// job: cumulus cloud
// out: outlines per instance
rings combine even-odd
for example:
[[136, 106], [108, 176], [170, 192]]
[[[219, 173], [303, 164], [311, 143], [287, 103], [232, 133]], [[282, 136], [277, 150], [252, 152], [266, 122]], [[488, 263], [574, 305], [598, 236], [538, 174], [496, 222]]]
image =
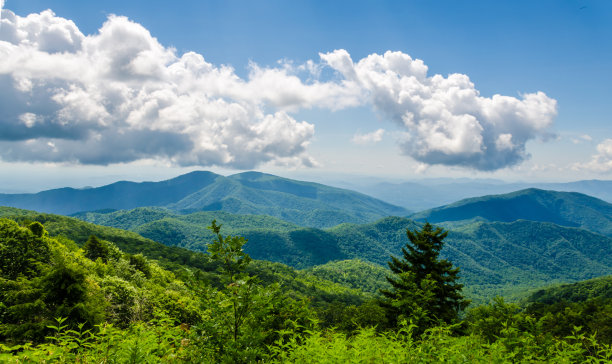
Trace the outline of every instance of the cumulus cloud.
[[452, 74], [446, 77], [439, 75], [428, 76], [428, 67], [421, 61], [401, 52], [387, 52], [383, 55], [372, 54], [355, 63], [345, 50], [337, 50], [320, 56], [324, 61], [343, 76], [346, 87], [361, 89], [367, 99], [379, 113], [399, 124], [408, 131], [401, 145], [404, 153], [425, 164], [457, 165], [482, 170], [494, 170], [519, 163], [527, 157], [525, 145], [528, 140], [538, 137], [545, 137], [556, 115], [556, 101], [548, 97], [542, 92], [523, 94], [520, 98], [498, 95], [483, 98], [466, 75]]
[[352, 139], [352, 142], [359, 145], [373, 144], [381, 141], [385, 131], [384, 129], [379, 129], [375, 131], [370, 133], [362, 134], [356, 133]]
[[[119, 163], [152, 158], [168, 160], [177, 165], [215, 165], [239, 168], [252, 168], [261, 163], [279, 161], [311, 165], [315, 162], [304, 153], [314, 133], [314, 124], [294, 120], [285, 109], [322, 97], [318, 85], [313, 85], [314, 92], [284, 70], [261, 70], [255, 67], [250, 81], [240, 80], [229, 66], [215, 67], [198, 54], [188, 53], [178, 57], [173, 49], [164, 47], [143, 27], [123, 17], [111, 16], [96, 35], [84, 36], [72, 21], [58, 17], [50, 10], [22, 17], [3, 9], [0, 32], [0, 157], [6, 161], [33, 161], [99, 164]], [[286, 85], [296, 88], [295, 92], [265, 92], [265, 88], [279, 88], [277, 77], [292, 81]], [[265, 101], [277, 109], [271, 113], [263, 112]]]
[[590, 161], [586, 163], [582, 164], [575, 164], [573, 170], [587, 170], [604, 173], [607, 172], [612, 172], [612, 139], [605, 139], [605, 140], [596, 146], [597, 154], [593, 155]]
[[[4, 8], [0, 23], [0, 158], [6, 161], [33, 161], [105, 164], [147, 159], [162, 159], [177, 165], [214, 165], [250, 169], [262, 163], [291, 164], [312, 166], [317, 164], [307, 153], [307, 147], [314, 134], [314, 125], [306, 121], [297, 121], [290, 114], [308, 108], [341, 109], [369, 104], [386, 119], [393, 120], [404, 129], [401, 151], [424, 165], [454, 165], [481, 170], [493, 170], [517, 164], [528, 157], [524, 146], [528, 140], [546, 136], [556, 114], [556, 101], [539, 92], [512, 97], [499, 95], [483, 98], [465, 74], [430, 75], [424, 62], [401, 52], [374, 53], [355, 63], [344, 49], [320, 54], [321, 62], [309, 61], [299, 66], [284, 60], [274, 67], [249, 66], [248, 78], [240, 78], [231, 66], [210, 64], [202, 55], [192, 52], [178, 55], [175, 50], [164, 46], [143, 27], [122, 16], [110, 16], [95, 35], [83, 35], [73, 21], [56, 16], [51, 10], [21, 17]], [[354, 143], [379, 142], [385, 132], [381, 130], [353, 137]], [[336, 76], [325, 79], [322, 70], [326, 67], [336, 72]]]

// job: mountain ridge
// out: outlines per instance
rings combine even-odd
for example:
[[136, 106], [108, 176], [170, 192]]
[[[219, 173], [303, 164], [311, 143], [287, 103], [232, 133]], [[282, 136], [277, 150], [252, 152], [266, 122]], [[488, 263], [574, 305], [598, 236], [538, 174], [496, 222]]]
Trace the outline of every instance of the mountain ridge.
[[405, 209], [357, 192], [328, 186], [312, 182], [298, 181], [253, 171], [235, 174], [227, 177], [206, 171], [195, 171], [172, 179], [158, 182], [130, 182], [122, 181], [100, 187], [84, 189], [65, 188], [44, 191], [34, 194], [0, 194], [0, 205], [4, 205], [50, 213], [69, 215], [81, 212], [104, 210], [127, 210], [139, 207], [162, 207], [182, 213], [221, 210], [241, 214], [265, 214], [304, 226], [315, 227], [329, 227], [345, 222], [365, 223], [389, 215], [406, 215], [411, 213]]
[[506, 194], [483, 196], [465, 199], [443, 206], [423, 211], [410, 215], [412, 219], [434, 223], [469, 221], [476, 220], [510, 222], [521, 219], [544, 222], [551, 222], [561, 226], [578, 227], [612, 237], [612, 204], [588, 195], [575, 192], [564, 192], [552, 191], [530, 188]]

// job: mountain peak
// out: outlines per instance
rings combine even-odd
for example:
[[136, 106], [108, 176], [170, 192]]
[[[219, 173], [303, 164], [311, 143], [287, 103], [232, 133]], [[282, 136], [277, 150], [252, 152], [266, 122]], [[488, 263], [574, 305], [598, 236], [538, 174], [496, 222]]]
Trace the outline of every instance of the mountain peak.
[[451, 204], [420, 212], [411, 216], [414, 220], [436, 223], [444, 222], [471, 221], [478, 219], [489, 221], [512, 222], [520, 219], [544, 222], [549, 222], [568, 227], [579, 227], [606, 235], [612, 236], [612, 204], [587, 195], [575, 192], [562, 192], [530, 188], [506, 194], [485, 196], [465, 199]]

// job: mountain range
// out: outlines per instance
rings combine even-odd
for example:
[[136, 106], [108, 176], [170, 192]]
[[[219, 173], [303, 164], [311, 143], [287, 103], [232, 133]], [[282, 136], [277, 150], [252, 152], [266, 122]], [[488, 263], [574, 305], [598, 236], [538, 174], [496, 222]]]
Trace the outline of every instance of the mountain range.
[[[256, 259], [278, 262], [300, 269], [312, 269], [322, 266], [317, 272], [343, 280], [337, 272], [349, 266], [354, 270], [368, 271], [380, 278], [382, 271], [372, 270], [372, 263], [384, 271], [390, 255], [399, 255], [407, 242], [406, 229], [418, 229], [425, 220], [450, 229], [442, 255], [461, 268], [461, 276], [471, 297], [488, 297], [498, 294], [505, 295], [555, 282], [567, 282], [612, 274], [612, 205], [596, 198], [578, 193], [548, 191], [532, 188], [501, 195], [491, 195], [466, 199], [447, 205], [411, 214], [407, 210], [359, 193], [314, 183], [292, 180], [255, 172], [248, 172], [225, 177], [209, 172], [194, 172], [167, 181], [142, 183], [120, 182], [106, 186], [84, 190], [66, 189], [52, 190], [30, 195], [0, 195], [0, 204], [12, 203], [41, 211], [56, 209], [92, 223], [127, 230], [168, 246], [175, 246], [203, 252], [214, 235], [206, 228], [214, 218], [222, 224], [224, 234], [241, 235], [248, 239], [247, 252]], [[22, 210], [8, 209], [12, 215], [36, 214]], [[333, 262], [347, 261], [344, 266]], [[81, 226], [71, 222], [74, 229]]]
[[562, 183], [523, 183], [517, 182], [509, 183], [497, 180], [477, 179], [430, 179], [400, 182], [376, 182], [355, 178], [348, 182], [341, 180], [334, 180], [333, 185], [357, 191], [371, 196], [395, 205], [401, 206], [414, 211], [419, 211], [429, 209], [448, 204], [464, 199], [486, 195], [494, 195], [510, 193], [515, 191], [532, 188], [568, 192], [576, 192], [586, 194], [603, 200], [612, 204], [612, 181], [600, 180], [586, 180]]
[[363, 223], [373, 221], [382, 217], [396, 215], [403, 216], [409, 214], [408, 210], [353, 191], [331, 187], [315, 183], [292, 180], [258, 172], [246, 172], [225, 177], [211, 172], [200, 171], [187, 174], [169, 180], [158, 182], [119, 182], [96, 188], [81, 189], [65, 188], [44, 191], [34, 194], [0, 194], [0, 205], [51, 213], [67, 215], [85, 211], [130, 209], [145, 206], [163, 207], [181, 213], [200, 211], [226, 211], [239, 214], [262, 214], [276, 217], [305, 226], [320, 227], [329, 227], [345, 222]]

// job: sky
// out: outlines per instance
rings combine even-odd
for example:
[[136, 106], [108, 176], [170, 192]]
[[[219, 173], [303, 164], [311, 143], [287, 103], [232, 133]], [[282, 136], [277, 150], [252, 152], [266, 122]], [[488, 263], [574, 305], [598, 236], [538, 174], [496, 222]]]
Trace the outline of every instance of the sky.
[[530, 1], [190, 1], [118, 1], [0, 0], [0, 192], [30, 192], [64, 186], [98, 186], [118, 180], [161, 180], [194, 170], [211, 170], [225, 175], [251, 169], [306, 180], [373, 177], [397, 181], [445, 177], [491, 178], [509, 181], [565, 181], [612, 178], [612, 118], [608, 110], [612, 94], [612, 2], [604, 0]]

